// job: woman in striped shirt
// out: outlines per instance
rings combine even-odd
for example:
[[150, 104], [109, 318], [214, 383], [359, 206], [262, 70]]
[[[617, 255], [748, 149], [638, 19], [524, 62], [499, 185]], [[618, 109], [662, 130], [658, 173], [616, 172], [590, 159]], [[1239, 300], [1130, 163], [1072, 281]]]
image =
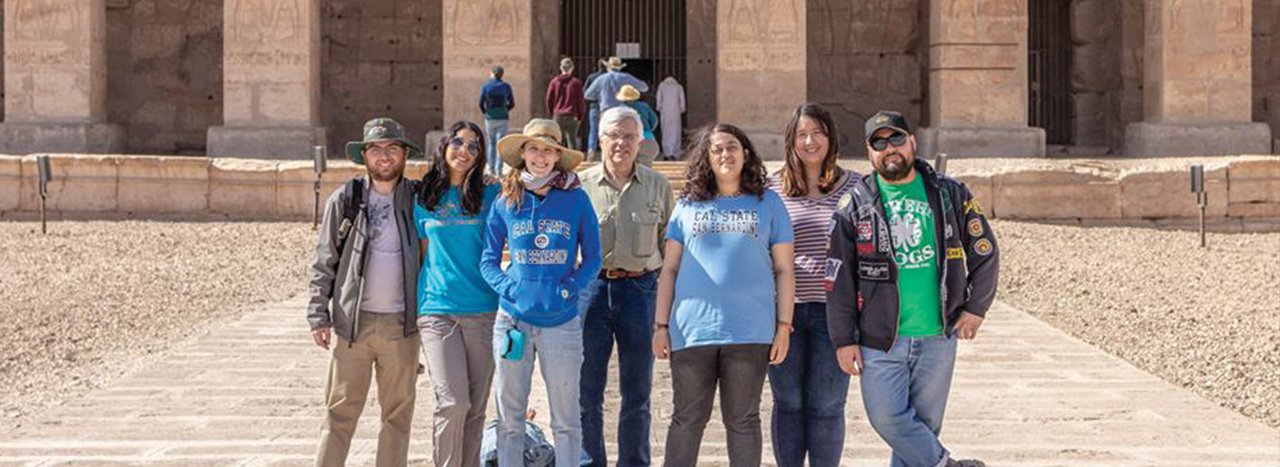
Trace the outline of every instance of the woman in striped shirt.
[[794, 235], [796, 292], [791, 350], [783, 364], [769, 368], [769, 379], [774, 400], [771, 425], [775, 459], [779, 467], [802, 466], [807, 453], [810, 466], [839, 466], [843, 447], [845, 398], [848, 392], [849, 378], [838, 366], [826, 323], [824, 278], [832, 216], [858, 177], [856, 173], [840, 168], [836, 163], [840, 148], [838, 134], [830, 114], [818, 104], [806, 103], [795, 110], [787, 127], [785, 139], [786, 159], [784, 167], [770, 179], [769, 188], [780, 194], [794, 226]]

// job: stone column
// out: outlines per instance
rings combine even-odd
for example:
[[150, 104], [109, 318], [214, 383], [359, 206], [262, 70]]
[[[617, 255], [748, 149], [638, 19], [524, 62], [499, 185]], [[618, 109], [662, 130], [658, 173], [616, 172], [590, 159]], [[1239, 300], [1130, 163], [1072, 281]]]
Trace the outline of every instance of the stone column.
[[1251, 60], [1252, 0], [1146, 0], [1144, 12], [1145, 34], [1144, 58], [1143, 121], [1132, 123], [1126, 128], [1125, 151], [1128, 156], [1173, 156], [1270, 153], [1271, 146], [1270, 127], [1265, 123], [1251, 122], [1252, 65]]
[[81, 152], [98, 153], [119, 151], [124, 141], [122, 128], [106, 122], [105, 3], [101, 0], [5, 0], [4, 30], [5, 40], [5, 122], [0, 125], [0, 152], [18, 153], [41, 152]]
[[806, 1], [800, 0], [717, 0], [716, 39], [718, 63], [717, 76], [717, 120], [737, 125], [747, 132], [763, 159], [776, 160], [784, 158], [782, 134], [794, 108], [807, 100], [807, 56]]
[[319, 0], [224, 0], [223, 101], [223, 126], [209, 128], [207, 154], [212, 157], [239, 156], [281, 158], [310, 158], [313, 146], [325, 143], [325, 130], [320, 125], [319, 105], [320, 87], [320, 62], [319, 43], [320, 31]]
[[518, 132], [529, 119], [535, 106], [542, 107], [546, 89], [534, 89], [533, 69], [543, 69], [533, 65], [535, 53], [532, 42], [533, 32], [534, 0], [443, 0], [443, 64], [444, 127], [458, 120], [469, 120], [482, 125], [483, 117], [479, 107], [480, 88], [490, 79], [490, 68], [497, 64], [505, 69], [504, 81], [511, 85], [515, 94], [516, 104], [510, 116], [509, 132]]
[[1043, 129], [1028, 127], [1028, 21], [1026, 0], [934, 0], [930, 2], [928, 127], [918, 131], [919, 152], [930, 158], [937, 152], [945, 152], [952, 156], [1044, 157], [1045, 153], [1045, 134]]

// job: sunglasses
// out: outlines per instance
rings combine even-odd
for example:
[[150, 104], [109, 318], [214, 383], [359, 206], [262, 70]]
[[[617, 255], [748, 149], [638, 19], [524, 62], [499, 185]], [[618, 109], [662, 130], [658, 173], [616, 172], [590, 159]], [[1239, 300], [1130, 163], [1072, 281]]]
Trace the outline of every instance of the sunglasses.
[[908, 138], [907, 134], [899, 132], [894, 132], [887, 137], [879, 136], [874, 136], [868, 140], [869, 145], [876, 151], [883, 151], [891, 144], [896, 147], [901, 147], [905, 145]]
[[480, 152], [480, 143], [477, 141], [471, 141], [469, 142], [460, 137], [454, 137], [447, 142], [449, 146], [455, 149], [460, 149], [464, 147], [471, 155], [478, 155]]

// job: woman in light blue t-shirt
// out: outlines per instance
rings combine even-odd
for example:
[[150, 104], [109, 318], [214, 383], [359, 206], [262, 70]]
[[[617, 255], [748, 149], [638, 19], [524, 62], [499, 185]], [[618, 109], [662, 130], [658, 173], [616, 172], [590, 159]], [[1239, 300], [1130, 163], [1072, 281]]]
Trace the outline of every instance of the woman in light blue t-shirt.
[[418, 284], [418, 323], [428, 370], [437, 401], [434, 417], [434, 461], [437, 466], [474, 465], [479, 462], [484, 418], [494, 367], [491, 342], [499, 298], [482, 276], [480, 270], [485, 222], [500, 186], [487, 180], [484, 173], [486, 155], [483, 134], [475, 123], [460, 121], [451, 126], [423, 180], [415, 207], [414, 223], [422, 240], [423, 259]]
[[763, 440], [758, 409], [767, 368], [785, 361], [788, 348], [795, 289], [793, 235], [790, 219], [779, 194], [766, 189], [766, 168], [745, 133], [733, 125], [719, 124], [699, 134], [691, 150], [686, 171], [687, 181], [667, 227], [663, 266], [657, 293], [653, 345], [655, 357], [671, 361], [674, 408], [666, 442], [665, 456], [667, 465], [696, 465], [703, 431], [711, 413], [715, 392], [719, 387], [730, 462], [734, 465], [760, 465]]

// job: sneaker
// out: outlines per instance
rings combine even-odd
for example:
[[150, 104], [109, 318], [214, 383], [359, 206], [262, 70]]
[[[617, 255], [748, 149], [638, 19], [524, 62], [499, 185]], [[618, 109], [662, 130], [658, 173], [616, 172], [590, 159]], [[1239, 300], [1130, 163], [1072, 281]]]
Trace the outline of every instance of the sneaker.
[[983, 461], [975, 459], [968, 459], [956, 460], [949, 457], [946, 464], [946, 467], [986, 467], [986, 465]]

